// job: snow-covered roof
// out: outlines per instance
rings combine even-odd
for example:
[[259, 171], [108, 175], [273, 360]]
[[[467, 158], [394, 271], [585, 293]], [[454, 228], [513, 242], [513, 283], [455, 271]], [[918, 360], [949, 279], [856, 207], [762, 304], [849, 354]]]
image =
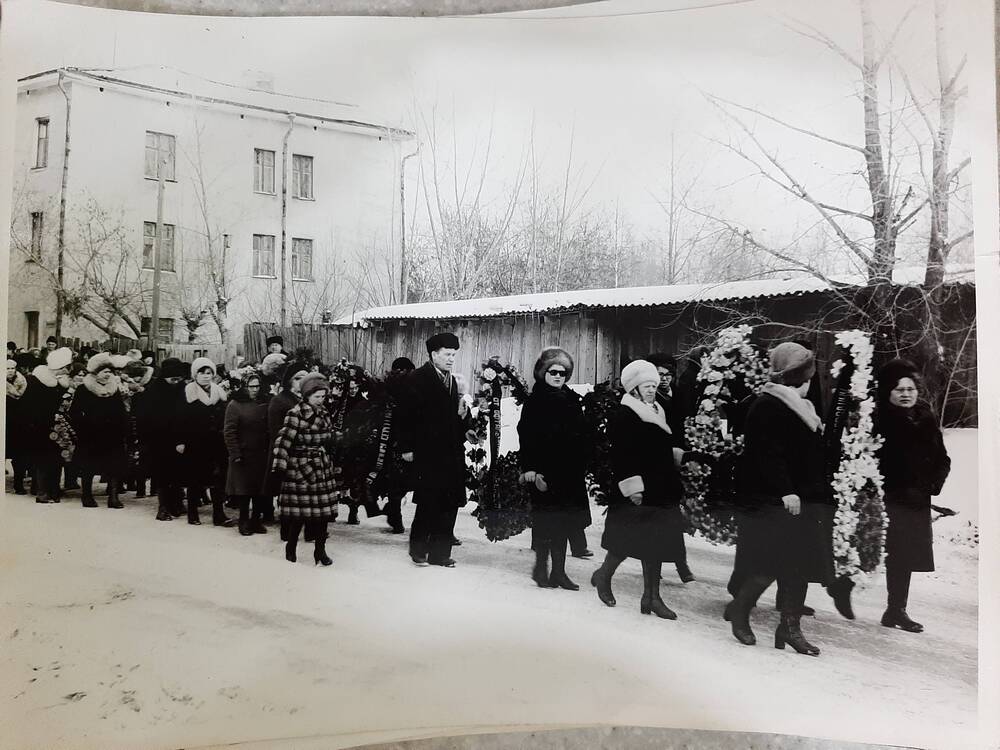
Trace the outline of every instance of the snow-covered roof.
[[61, 69], [68, 78], [93, 85], [121, 86], [150, 94], [247, 109], [263, 114], [280, 115], [294, 114], [298, 118], [388, 133], [400, 138], [412, 138], [414, 134], [406, 130], [373, 123], [369, 113], [365, 113], [355, 104], [327, 100], [322, 98], [297, 96], [247, 85], [214, 80], [168, 66], [142, 65], [128, 68], [112, 69], [84, 69], [71, 67], [47, 71], [19, 79], [20, 88], [25, 89], [49, 84]]
[[[831, 290], [831, 284], [819, 278], [808, 276], [795, 278], [773, 278], [730, 282], [580, 290], [471, 299], [377, 307], [347, 315], [336, 321], [336, 325], [365, 325], [369, 322], [394, 319], [456, 319], [492, 317], [575, 309], [619, 307], [641, 307], [716, 301], [794, 296]], [[898, 284], [918, 284], [923, 282], [925, 269], [917, 268], [896, 268], [893, 281]], [[972, 282], [974, 278], [972, 267], [949, 270], [948, 281]], [[845, 276], [832, 278], [835, 283], [856, 286], [865, 285], [864, 277]]]

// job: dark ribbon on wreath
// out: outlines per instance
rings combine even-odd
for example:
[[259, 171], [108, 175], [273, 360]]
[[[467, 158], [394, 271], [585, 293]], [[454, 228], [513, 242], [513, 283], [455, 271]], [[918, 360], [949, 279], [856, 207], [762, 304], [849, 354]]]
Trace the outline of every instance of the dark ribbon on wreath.
[[389, 439], [391, 430], [392, 418], [393, 410], [392, 406], [388, 406], [385, 412], [381, 429], [379, 435], [378, 452], [374, 468], [367, 477], [367, 481], [369, 489], [373, 489], [385, 466], [385, 459], [388, 452]]
[[838, 376], [834, 389], [833, 399], [824, 427], [824, 435], [826, 454], [827, 479], [832, 483], [833, 477], [839, 469], [842, 453], [841, 441], [851, 413], [853, 397], [851, 393], [851, 379], [855, 370], [855, 366], [851, 358], [842, 369]]
[[500, 407], [502, 395], [502, 384], [495, 378], [490, 384], [490, 395], [488, 403], [489, 416], [488, 431], [490, 466], [488, 472], [486, 490], [489, 494], [489, 500], [491, 505], [495, 504], [496, 496], [496, 487], [497, 467], [499, 455], [500, 427]]

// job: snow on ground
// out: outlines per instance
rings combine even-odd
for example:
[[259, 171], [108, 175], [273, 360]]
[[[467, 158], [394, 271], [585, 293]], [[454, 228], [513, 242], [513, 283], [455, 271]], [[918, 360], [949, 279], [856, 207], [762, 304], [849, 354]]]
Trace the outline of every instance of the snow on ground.
[[528, 578], [532, 560], [527, 533], [498, 544], [489, 543], [466, 508], [459, 515], [456, 569], [414, 567], [406, 554], [405, 537], [386, 534], [380, 518], [331, 528], [332, 568], [313, 567], [310, 545], [299, 544], [299, 563], [286, 563], [276, 531], [243, 539], [232, 529], [154, 522], [155, 501], [125, 499], [126, 510], [83, 509], [74, 492], [62, 504], [39, 506], [26, 496], [5, 495], [0, 502], [7, 540], [0, 548], [0, 702], [0, 746], [15, 748], [187, 747], [275, 738], [339, 735], [326, 748], [376, 740], [373, 730], [419, 734], [433, 728], [600, 724], [676, 726], [790, 733], [925, 747], [962, 748], [974, 741], [976, 721], [977, 639], [976, 550], [967, 546], [938, 545], [938, 573], [916, 575], [909, 610], [928, 630], [919, 636], [879, 626], [885, 591], [878, 581], [856, 594], [857, 621], [840, 619], [822, 589], [809, 592], [818, 617], [804, 620], [805, 633], [824, 651], [818, 659], [774, 649], [769, 641], [778, 618], [769, 592], [752, 620], [760, 641], [753, 649], [736, 643], [721, 615], [733, 551], [691, 540], [688, 555], [698, 581], [684, 586], [666, 569], [662, 596], [680, 615], [674, 623], [638, 614], [641, 576], [637, 561], [626, 561], [613, 582], [619, 606], [604, 608], [587, 581], [599, 561], [600, 514], [587, 534], [596, 559], [568, 561], [569, 575], [583, 586], [579, 592], [538, 589]]

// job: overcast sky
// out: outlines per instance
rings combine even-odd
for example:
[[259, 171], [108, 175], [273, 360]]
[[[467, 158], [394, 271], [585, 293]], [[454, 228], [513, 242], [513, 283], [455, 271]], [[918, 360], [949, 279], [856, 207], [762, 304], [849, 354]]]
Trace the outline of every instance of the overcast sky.
[[[220, 19], [127, 13], [27, 0], [5, 3], [4, 43], [18, 77], [60, 66], [128, 68], [143, 65], [166, 65], [217, 80], [240, 82], [248, 69], [271, 72], [277, 91], [354, 103], [365, 117], [417, 129], [414, 101], [427, 113], [436, 105], [441, 123], [453, 116], [463, 154], [494, 124], [497, 167], [512, 168], [523, 152], [529, 125], [534, 122], [536, 147], [552, 179], [564, 168], [571, 132], [574, 137], [574, 160], [584, 183], [594, 179], [593, 198], [606, 203], [618, 201], [640, 224], [654, 224], [657, 210], [650, 194], [664, 184], [671, 132], [690, 172], [701, 172], [703, 201], [718, 203], [750, 225], [784, 237], [813, 219], [745, 178], [745, 170], [706, 138], [726, 137], [728, 132], [702, 95], [704, 91], [756, 107], [843, 140], [861, 142], [861, 123], [856, 70], [821, 46], [790, 31], [785, 23], [794, 18], [821, 28], [852, 52], [860, 49], [860, 25], [856, 2], [802, 3], [795, 0], [760, 0], [675, 12], [680, 0], [620, 0], [509, 18], [417, 19], [324, 18], [290, 19]], [[761, 129], [811, 184], [841, 194], [849, 183], [814, 165], [832, 166], [835, 173], [849, 174], [861, 165], [846, 151], [793, 137], [762, 124]], [[930, 0], [917, 0], [918, 6], [898, 37], [898, 57], [922, 91], [934, 84], [934, 48]], [[876, 0], [877, 21], [886, 35], [911, 1]], [[966, 47], [967, 15], [956, 13], [952, 54], [957, 60]], [[968, 152], [967, 137], [959, 131], [954, 150], [957, 156]]]

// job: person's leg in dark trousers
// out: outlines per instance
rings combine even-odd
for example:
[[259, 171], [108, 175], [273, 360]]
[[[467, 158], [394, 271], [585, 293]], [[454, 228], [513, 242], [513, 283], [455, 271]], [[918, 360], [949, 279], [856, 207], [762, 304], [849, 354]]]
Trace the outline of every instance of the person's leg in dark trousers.
[[801, 617], [808, 585], [808, 582], [796, 576], [781, 576], [778, 581], [782, 592], [782, 600], [781, 621], [775, 633], [775, 647], [783, 649], [786, 644], [791, 646], [799, 653], [818, 657], [820, 650], [807, 641], [801, 631]]
[[588, 558], [593, 556], [593, 553], [588, 549], [586, 536], [584, 528], [576, 528], [569, 532], [568, 537], [568, 541], [571, 555], [578, 558]]
[[162, 483], [158, 486], [156, 494], [158, 501], [156, 520], [161, 521], [168, 521], [174, 519], [174, 511], [176, 502], [175, 495], [179, 490], [175, 487]]
[[225, 490], [223, 485], [219, 484], [214, 484], [211, 489], [211, 496], [213, 511], [213, 525], [218, 526], [231, 527], [237, 522], [227, 516], [224, 509], [225, 497]]
[[271, 524], [276, 522], [274, 504], [274, 498], [269, 495], [260, 495], [255, 497], [253, 506], [255, 511], [259, 508], [261, 523]]
[[243, 536], [249, 536], [253, 534], [250, 528], [250, 508], [251, 500], [250, 496], [234, 496], [234, 498], [237, 501], [239, 510], [238, 527], [239, 534]]
[[62, 494], [62, 490], [60, 486], [60, 481], [62, 470], [62, 462], [57, 456], [48, 463], [45, 474], [46, 490], [50, 502], [59, 503]]
[[454, 528], [459, 507], [448, 498], [442, 498], [443, 502], [439, 505], [431, 517], [431, 524], [428, 555], [428, 562], [433, 565], [440, 565], [448, 567], [454, 566], [454, 562], [451, 557], [454, 535]]
[[887, 592], [887, 608], [881, 620], [882, 625], [888, 627], [898, 627], [908, 632], [918, 633], [923, 631], [923, 626], [909, 618], [906, 610], [912, 574], [909, 569], [899, 569], [887, 561], [886, 568]]
[[107, 481], [107, 508], [120, 509], [124, 508], [119, 496], [120, 488], [120, 480], [115, 477], [109, 477]]
[[27, 469], [25, 460], [21, 458], [12, 458], [13, 480], [13, 485], [15, 494], [22, 495], [26, 495], [26, 490], [24, 484], [24, 480], [27, 473]]
[[270, 506], [273, 519], [273, 505], [270, 497], [258, 495], [252, 497], [251, 504], [250, 531], [255, 534], [263, 534], [268, 532], [263, 520], [266, 508]]
[[414, 498], [416, 509], [410, 531], [409, 548], [411, 558], [419, 564], [426, 564], [428, 555], [430, 550], [432, 505], [435, 499], [424, 492], [416, 491]]
[[80, 473], [75, 464], [70, 463], [65, 465], [63, 473], [64, 475], [64, 481], [63, 486], [65, 490], [79, 489], [80, 487], [79, 481]]
[[405, 532], [401, 514], [401, 505], [404, 493], [397, 491], [393, 491], [389, 493], [387, 503], [385, 509], [387, 517], [387, 521], [393, 533], [400, 534]]
[[288, 518], [286, 522], [286, 531], [287, 537], [285, 547], [285, 554], [286, 560], [293, 563], [297, 561], [296, 552], [296, 547], [300, 531], [303, 529], [304, 521], [302, 518]]
[[563, 534], [554, 534], [549, 543], [552, 566], [552, 570], [549, 581], [552, 588], [558, 588], [575, 591], [579, 590], [579, 586], [569, 579], [565, 570], [565, 565], [568, 540], [564, 532]]
[[198, 499], [204, 490], [198, 486], [186, 486], [187, 504], [187, 515], [188, 523], [192, 525], [200, 525], [199, 508], [199, 503]]
[[81, 502], [83, 507], [92, 508], [99, 507], [93, 496], [93, 487], [94, 475], [87, 473], [83, 473], [80, 477], [81, 487], [82, 485]]

